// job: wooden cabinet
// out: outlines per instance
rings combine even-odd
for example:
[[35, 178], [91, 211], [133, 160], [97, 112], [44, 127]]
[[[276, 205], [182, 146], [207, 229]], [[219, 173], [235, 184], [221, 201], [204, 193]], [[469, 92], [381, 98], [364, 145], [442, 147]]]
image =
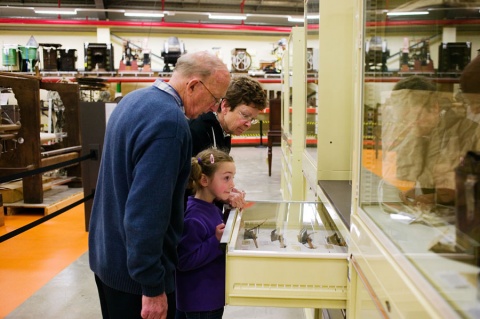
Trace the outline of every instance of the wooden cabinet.
[[[48, 83], [42, 82], [40, 78], [12, 73], [0, 73], [0, 87], [7, 88], [12, 92], [19, 110], [18, 119], [10, 124], [2, 124], [2, 132], [0, 136], [2, 144], [0, 160], [0, 176], [6, 176], [56, 164], [79, 157], [80, 148], [80, 135], [78, 110], [79, 96], [78, 84]], [[23, 177], [23, 199], [25, 203], [43, 203], [43, 174], [37, 174]], [[42, 145], [41, 134], [41, 113], [57, 113], [55, 128], [50, 130], [54, 136], [55, 143]], [[61, 105], [57, 107], [51, 106], [43, 110], [41, 105], [40, 94], [41, 89], [57, 93], [58, 100]], [[66, 168], [68, 176], [80, 177], [80, 165], [74, 165]], [[7, 115], [4, 120], [11, 121], [11, 117]], [[54, 120], [50, 116], [48, 126]], [[2, 123], [4, 118], [4, 113], [2, 113]]]

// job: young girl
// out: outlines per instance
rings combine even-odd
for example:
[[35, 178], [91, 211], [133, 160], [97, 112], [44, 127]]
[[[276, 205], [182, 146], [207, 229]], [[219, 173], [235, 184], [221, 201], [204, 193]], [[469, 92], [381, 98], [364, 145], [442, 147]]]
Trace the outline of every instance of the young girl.
[[233, 158], [223, 151], [211, 148], [201, 152], [191, 160], [192, 167], [189, 186], [194, 190], [194, 195], [188, 198], [187, 207], [185, 212], [184, 229], [178, 248], [179, 261], [176, 273], [176, 285], [177, 309], [186, 313], [186, 319], [219, 319], [223, 316], [225, 301], [225, 255], [219, 245], [225, 226], [222, 220], [222, 211], [213, 203], [215, 199], [226, 201], [234, 187], [233, 181], [236, 170]]

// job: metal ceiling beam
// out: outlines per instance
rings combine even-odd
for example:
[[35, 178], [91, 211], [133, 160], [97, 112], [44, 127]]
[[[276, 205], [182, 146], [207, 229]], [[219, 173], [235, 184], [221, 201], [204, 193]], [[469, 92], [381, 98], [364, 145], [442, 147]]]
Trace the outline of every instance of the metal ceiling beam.
[[[240, 6], [241, 0], [230, 1], [212, 0], [172, 0], [165, 3], [165, 10], [178, 11], [221, 12], [240, 13], [241, 9]], [[293, 14], [303, 14], [303, 0], [293, 0], [283, 1], [247, 0], [244, 5], [244, 13], [256, 13], [279, 14], [284, 14], [288, 13]], [[122, 8], [151, 9], [158, 6], [158, 0], [149, 0], [123, 1], [105, 0], [105, 4], [107, 8]]]
[[[95, 0], [95, 5], [96, 9], [104, 10], [105, 9], [104, 2], [103, 0]], [[98, 11], [97, 14], [98, 19], [101, 20], [106, 20], [107, 18], [106, 12], [104, 11]]]

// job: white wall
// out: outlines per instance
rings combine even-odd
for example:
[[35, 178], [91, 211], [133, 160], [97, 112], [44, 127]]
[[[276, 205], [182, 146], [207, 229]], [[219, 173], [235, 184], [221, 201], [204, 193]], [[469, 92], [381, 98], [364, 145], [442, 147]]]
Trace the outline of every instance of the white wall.
[[[114, 63], [115, 69], [118, 69], [123, 51], [123, 41], [112, 35], [113, 34], [125, 40], [128, 40], [134, 44], [141, 46], [145, 39], [152, 53], [160, 57], [163, 50], [165, 41], [171, 36], [177, 36], [185, 45], [186, 52], [194, 52], [202, 50], [207, 50], [212, 51], [217, 47], [220, 55], [226, 64], [231, 67], [231, 52], [236, 48], [246, 48], [248, 53], [252, 56], [252, 68], [258, 68], [261, 60], [267, 60], [272, 61], [274, 57], [271, 52], [282, 37], [275, 35], [255, 35], [230, 34], [226, 35], [204, 34], [177, 34], [173, 31], [164, 34], [160, 33], [150, 34], [146, 30], [145, 34], [137, 33], [111, 32], [110, 40], [114, 48]], [[39, 32], [30, 31], [18, 31], [2, 30], [0, 37], [0, 44], [3, 50], [4, 44], [11, 44], [26, 45], [32, 34], [38, 43], [55, 43], [62, 44], [62, 49], [76, 49], [78, 55], [76, 66], [79, 71], [84, 71], [84, 42], [97, 43], [97, 32], [68, 31], [70, 32], [38, 31]], [[163, 60], [152, 57], [152, 69], [155, 71], [161, 71], [164, 65]], [[6, 70], [2, 63], [0, 69]]]

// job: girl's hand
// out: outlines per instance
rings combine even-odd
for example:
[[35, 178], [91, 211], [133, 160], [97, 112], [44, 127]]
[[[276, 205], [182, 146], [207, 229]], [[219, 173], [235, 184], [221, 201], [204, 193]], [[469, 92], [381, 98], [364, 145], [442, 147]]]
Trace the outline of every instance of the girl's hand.
[[246, 203], [245, 198], [245, 192], [234, 188], [230, 193], [229, 200], [228, 198], [228, 203], [231, 207], [241, 209], [244, 207]]
[[220, 241], [223, 234], [224, 233], [225, 225], [226, 224], [222, 223], [218, 225], [217, 224], [215, 234], [217, 239], [219, 240], [217, 241]]

